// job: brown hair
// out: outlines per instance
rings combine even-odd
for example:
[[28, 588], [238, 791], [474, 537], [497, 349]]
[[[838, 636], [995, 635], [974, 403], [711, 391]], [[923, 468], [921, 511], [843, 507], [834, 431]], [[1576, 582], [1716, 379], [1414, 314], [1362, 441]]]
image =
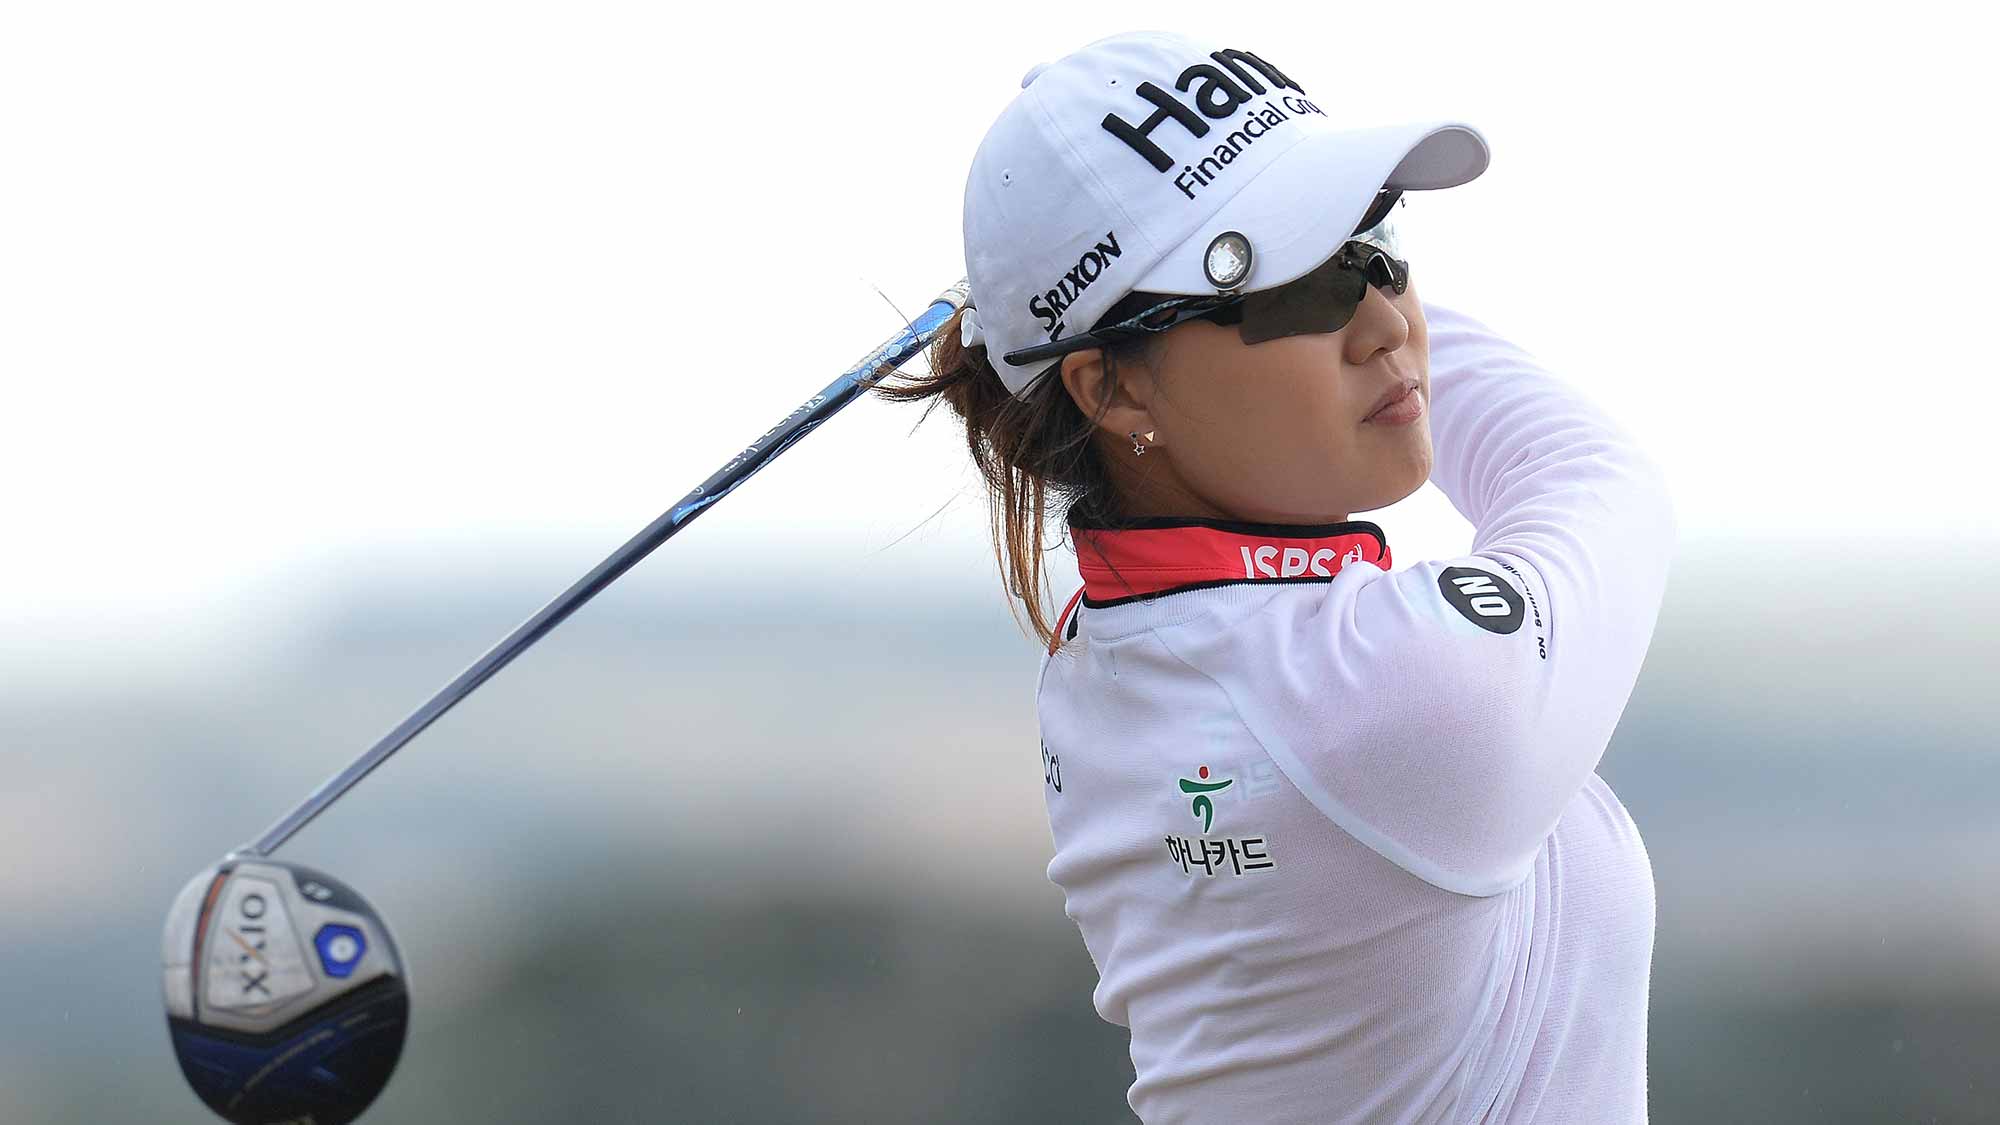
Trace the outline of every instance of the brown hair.
[[[1086, 418], [1054, 369], [1041, 375], [1024, 398], [1014, 397], [991, 365], [983, 345], [965, 348], [959, 338], [960, 310], [943, 327], [927, 349], [928, 373], [899, 373], [904, 382], [878, 384], [873, 392], [895, 403], [931, 400], [918, 424], [942, 399], [964, 424], [969, 451], [988, 488], [992, 539], [1006, 592], [1025, 606], [1028, 625], [1045, 648], [1056, 639], [1043, 554], [1063, 543], [1044, 544], [1047, 523], [1055, 522], [1065, 535], [1071, 514], [1090, 526], [1114, 527], [1121, 523], [1121, 503], [1093, 435], [1111, 402], [1105, 395], [1095, 416]], [[1104, 380], [1115, 380], [1117, 359], [1144, 356], [1152, 341], [1148, 339], [1104, 347]], [[1011, 599], [1008, 605], [1019, 623], [1021, 618]]]

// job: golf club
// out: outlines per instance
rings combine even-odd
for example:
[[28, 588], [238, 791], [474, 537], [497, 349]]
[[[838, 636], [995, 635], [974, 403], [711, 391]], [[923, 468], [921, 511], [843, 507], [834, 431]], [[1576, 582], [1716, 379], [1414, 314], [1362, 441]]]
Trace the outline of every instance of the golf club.
[[184, 1075], [209, 1108], [238, 1125], [342, 1125], [358, 1117], [386, 1085], [400, 1055], [408, 1017], [408, 973], [384, 922], [357, 892], [323, 873], [269, 858], [273, 852], [423, 730], [713, 504], [927, 346], [969, 296], [963, 279], [936, 297], [913, 321], [767, 430], [714, 474], [504, 638], [377, 742], [259, 836], [190, 880], [169, 911], [163, 939], [163, 990], [170, 1036]]

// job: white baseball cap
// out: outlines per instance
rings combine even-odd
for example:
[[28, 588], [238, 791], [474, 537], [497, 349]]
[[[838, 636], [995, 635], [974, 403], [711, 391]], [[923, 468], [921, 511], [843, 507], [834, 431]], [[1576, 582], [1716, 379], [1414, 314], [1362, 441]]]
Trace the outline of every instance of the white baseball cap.
[[[1423, 190], [1453, 187], [1478, 177], [1490, 162], [1485, 138], [1468, 124], [1446, 120], [1351, 129], [1335, 119], [1289, 75], [1258, 54], [1162, 32], [1130, 32], [1098, 40], [1056, 62], [1034, 66], [1022, 80], [1022, 89], [989, 129], [974, 156], [966, 187], [963, 227], [974, 324], [966, 327], [1016, 397], [1058, 362], [1006, 363], [1009, 352], [1087, 331], [1122, 297], [1136, 290], [1191, 295], [1258, 291], [1301, 277], [1339, 251], [1383, 189]], [[1204, 267], [1210, 243], [1227, 231], [1247, 240], [1249, 273], [1218, 279]]]

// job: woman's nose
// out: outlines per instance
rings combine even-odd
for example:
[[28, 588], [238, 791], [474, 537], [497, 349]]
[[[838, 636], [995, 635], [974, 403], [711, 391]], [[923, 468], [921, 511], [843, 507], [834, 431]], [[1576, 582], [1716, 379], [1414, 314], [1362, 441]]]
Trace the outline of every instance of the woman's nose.
[[1362, 301], [1345, 333], [1345, 361], [1359, 367], [1380, 352], [1394, 352], [1406, 344], [1410, 335], [1410, 324], [1403, 312], [1382, 290], [1371, 284], [1365, 290]]

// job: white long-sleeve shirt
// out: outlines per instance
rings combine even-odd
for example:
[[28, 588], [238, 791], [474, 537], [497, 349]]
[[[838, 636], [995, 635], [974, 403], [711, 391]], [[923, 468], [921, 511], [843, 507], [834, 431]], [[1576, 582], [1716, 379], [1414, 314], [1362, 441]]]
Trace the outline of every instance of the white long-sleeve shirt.
[[1470, 553], [1393, 570], [1383, 531], [1365, 520], [1312, 527], [1166, 518], [1118, 532], [1072, 526], [1084, 582], [1042, 664], [1038, 705], [1054, 856], [1048, 867], [1098, 969], [1097, 1012], [1131, 1031], [1131, 1107], [1146, 1123], [1644, 1122], [1646, 1028], [1655, 903], [1651, 867], [1636, 826], [1595, 769], [1633, 688], [1655, 625], [1677, 528], [1661, 472], [1605, 414], [1525, 352], [1465, 315], [1428, 303], [1434, 482], [1476, 529]]

